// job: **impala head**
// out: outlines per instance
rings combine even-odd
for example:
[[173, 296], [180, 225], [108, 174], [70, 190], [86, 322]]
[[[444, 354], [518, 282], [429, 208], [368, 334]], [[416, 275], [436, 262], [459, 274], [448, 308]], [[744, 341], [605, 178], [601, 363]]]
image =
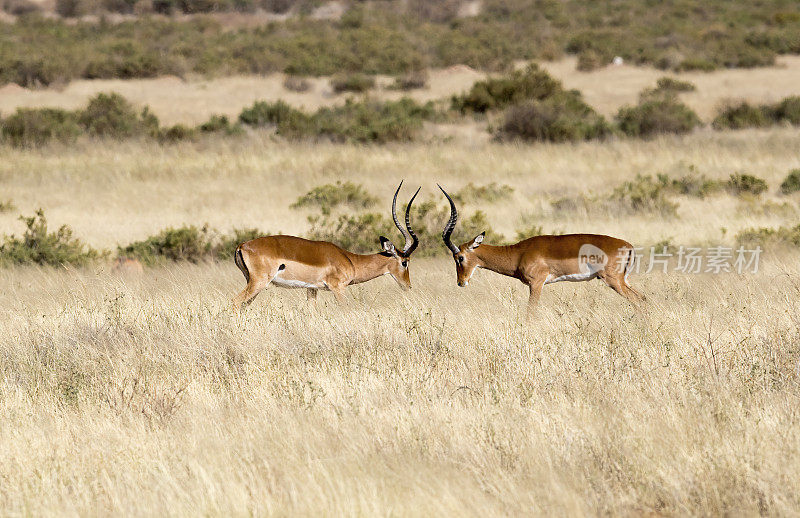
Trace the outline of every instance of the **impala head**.
[[439, 186], [449, 202], [451, 210], [451, 216], [443, 231], [442, 236], [444, 243], [452, 253], [456, 265], [457, 277], [457, 282], [459, 286], [466, 287], [475, 270], [479, 265], [479, 260], [475, 252], [483, 241], [485, 236], [485, 231], [478, 235], [473, 239], [459, 246], [454, 245], [451, 240], [451, 236], [455, 227], [458, 217], [458, 213], [454, 201], [443, 188]]
[[418, 246], [419, 241], [411, 226], [410, 219], [410, 211], [413, 202], [421, 188], [418, 189], [407, 205], [405, 213], [405, 229], [399, 222], [396, 211], [396, 205], [397, 197], [403, 182], [401, 182], [394, 195], [392, 206], [392, 214], [394, 223], [405, 239], [405, 243], [402, 250], [398, 250], [390, 240], [382, 236], [379, 238], [382, 250], [382, 254], [392, 258], [393, 260], [389, 262], [388, 272], [403, 289], [411, 289], [411, 284], [409, 270], [411, 255]]

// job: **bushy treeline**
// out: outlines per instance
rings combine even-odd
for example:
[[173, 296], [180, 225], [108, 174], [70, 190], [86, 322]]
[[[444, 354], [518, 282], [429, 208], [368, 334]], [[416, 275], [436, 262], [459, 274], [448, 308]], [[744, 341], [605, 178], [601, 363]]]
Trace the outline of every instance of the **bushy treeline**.
[[[280, 136], [289, 140], [326, 140], [334, 142], [381, 143], [414, 141], [418, 138], [425, 122], [476, 114], [482, 117], [486, 115], [501, 123], [492, 130], [497, 140], [566, 142], [604, 138], [613, 135], [648, 138], [662, 134], [680, 134], [689, 132], [702, 124], [697, 115], [679, 99], [679, 93], [692, 90], [693, 84], [667, 77], [659, 79], [656, 87], [644, 89], [637, 105], [621, 107], [613, 121], [608, 121], [585, 102], [578, 91], [564, 89], [561, 83], [533, 63], [524, 69], [475, 83], [467, 93], [450, 98], [450, 114], [431, 102], [421, 104], [408, 97], [395, 101], [380, 101], [366, 96], [346, 99], [345, 104], [321, 108], [310, 114], [281, 101], [258, 101], [242, 110], [235, 122], [222, 115], [215, 115], [195, 128], [180, 124], [168, 127], [161, 126], [157, 118], [148, 108], [138, 109], [117, 93], [100, 94], [90, 100], [85, 108], [74, 111], [52, 108], [20, 108], [14, 113], [0, 120], [0, 138], [14, 146], [38, 146], [54, 141], [71, 143], [81, 135], [116, 139], [135, 138], [152, 138], [164, 142], [191, 140], [203, 134], [239, 135], [246, 128], [271, 128]], [[800, 97], [788, 97], [777, 103], [755, 107], [745, 103], [724, 106], [712, 124], [713, 129], [761, 127], [773, 124], [800, 124]]]
[[34, 147], [53, 142], [72, 143], [81, 135], [113, 139], [150, 138], [165, 142], [191, 140], [202, 134], [240, 134], [244, 127], [275, 127], [278, 134], [289, 139], [326, 139], [338, 142], [372, 142], [379, 143], [414, 140], [424, 120], [433, 118], [435, 114], [432, 104], [421, 105], [407, 98], [396, 101], [379, 102], [366, 99], [359, 101], [348, 100], [343, 106], [323, 108], [312, 114], [307, 114], [280, 101], [272, 103], [258, 102], [242, 111], [237, 121], [231, 122], [226, 116], [215, 115], [195, 128], [183, 125], [161, 126], [157, 118], [147, 107], [138, 111], [122, 95], [101, 93], [90, 100], [86, 108], [73, 111], [51, 108], [20, 108], [14, 113], [0, 120], [0, 138], [17, 147]]
[[[636, 64], [651, 64], [666, 70], [707, 70], [724, 67], [753, 67], [773, 64], [776, 54], [800, 53], [800, 16], [791, 0], [764, 3], [693, 0], [661, 2], [622, 0], [611, 3], [576, 0], [484, 0], [479, 16], [457, 18], [462, 1], [410, 1], [350, 2], [340, 20], [319, 20], [307, 15], [320, 2], [311, 0], [58, 0], [58, 10], [67, 17], [107, 11], [146, 14], [137, 20], [119, 23], [95, 22], [67, 22], [26, 14], [37, 9], [25, 0], [8, 0], [22, 16], [15, 24], [5, 25], [0, 33], [0, 83], [8, 81], [27, 86], [46, 85], [78, 78], [129, 78], [193, 72], [211, 75], [283, 71], [296, 74], [331, 75], [340, 72], [402, 74], [425, 68], [463, 64], [486, 70], [501, 70], [520, 59], [551, 59], [566, 51], [579, 55], [579, 66], [585, 70], [610, 63], [616, 55]], [[146, 13], [200, 13], [231, 10], [252, 11], [257, 8], [279, 13], [290, 10], [298, 16], [256, 27], [232, 28], [207, 16], [180, 20], [149, 17]]]

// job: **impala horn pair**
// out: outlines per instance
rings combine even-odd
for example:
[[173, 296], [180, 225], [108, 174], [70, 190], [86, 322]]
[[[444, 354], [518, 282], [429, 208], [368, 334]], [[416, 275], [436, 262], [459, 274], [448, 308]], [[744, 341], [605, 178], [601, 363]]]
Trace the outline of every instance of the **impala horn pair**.
[[418, 247], [419, 241], [410, 224], [410, 212], [412, 204], [417, 195], [420, 191], [421, 187], [417, 189], [416, 193], [411, 198], [405, 210], [405, 228], [402, 227], [397, 216], [396, 207], [397, 197], [404, 181], [401, 181], [394, 195], [392, 206], [392, 215], [394, 223], [405, 239], [404, 249], [398, 254], [402, 257], [409, 257], [414, 251]]

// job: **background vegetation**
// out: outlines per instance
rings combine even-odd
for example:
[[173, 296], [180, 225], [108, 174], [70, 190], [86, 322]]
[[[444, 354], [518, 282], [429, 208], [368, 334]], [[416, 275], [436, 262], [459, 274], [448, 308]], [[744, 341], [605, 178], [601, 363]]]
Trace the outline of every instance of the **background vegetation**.
[[[147, 16], [115, 23], [93, 20], [74, 23], [27, 14], [0, 31], [0, 82], [10, 81], [26, 86], [48, 85], [77, 78], [124, 78], [193, 74], [214, 75], [284, 71], [295, 74], [326, 75], [342, 72], [402, 74], [428, 66], [439, 67], [463, 63], [479, 69], [500, 70], [521, 59], [551, 59], [565, 52], [578, 54], [580, 67], [588, 69], [610, 63], [618, 55], [630, 62], [674, 70], [709, 70], [721, 67], [752, 67], [772, 64], [777, 54], [800, 53], [800, 19], [791, 0], [763, 3], [687, 0], [679, 2], [657, 3], [632, 0], [601, 2], [534, 0], [485, 0], [480, 14], [468, 17], [457, 16], [461, 2], [347, 2], [345, 14], [338, 20], [321, 20], [307, 15], [318, 3], [309, 1], [260, 3], [242, 0], [236, 2], [193, 0], [128, 1], [60, 0], [58, 11], [66, 17], [106, 11], [146, 14], [182, 11], [194, 15], [188, 21]], [[266, 21], [256, 26], [231, 27], [218, 18], [195, 14], [228, 10], [251, 11], [256, 8], [295, 14], [284, 21]]]

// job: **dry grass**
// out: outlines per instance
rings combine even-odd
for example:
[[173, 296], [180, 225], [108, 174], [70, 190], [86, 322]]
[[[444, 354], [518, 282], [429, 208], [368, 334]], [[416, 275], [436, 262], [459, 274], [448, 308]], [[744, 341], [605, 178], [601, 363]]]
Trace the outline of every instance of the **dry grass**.
[[[324, 294], [311, 306], [302, 291], [266, 290], [240, 319], [227, 312], [227, 302], [245, 283], [233, 263], [150, 269], [140, 278], [113, 277], [105, 264], [86, 270], [24, 268], [0, 269], [0, 509], [9, 514], [197, 514], [478, 515], [560, 514], [789, 515], [800, 513], [800, 307], [800, 273], [796, 255], [767, 258], [759, 275], [637, 275], [632, 282], [650, 297], [647, 311], [638, 313], [601, 283], [559, 284], [545, 288], [540, 313], [531, 325], [522, 324], [523, 285], [488, 272], [478, 273], [468, 289], [457, 288], [450, 259], [412, 261], [413, 291], [402, 293], [388, 276], [351, 289], [345, 307]], [[508, 236], [525, 214], [534, 213], [547, 230], [608, 232], [644, 245], [672, 236], [675, 243], [727, 242], [739, 227], [796, 221], [797, 198], [765, 197], [793, 205], [792, 213], [759, 215], [764, 200], [745, 202], [723, 194], [704, 200], [680, 199], [677, 220], [609, 214], [563, 218], [547, 208], [554, 198], [608, 190], [637, 173], [685, 175], [690, 164], [714, 179], [742, 170], [767, 178], [774, 192], [788, 169], [800, 167], [798, 132], [783, 130], [701, 133], [685, 138], [527, 147], [458, 145], [378, 147], [289, 145], [251, 138], [162, 147], [132, 143], [23, 151], [4, 148], [0, 171], [5, 193], [24, 213], [42, 205], [52, 223], [70, 223], [83, 240], [106, 247], [144, 237], [168, 225], [207, 221], [221, 229], [251, 226], [297, 233], [307, 229], [303, 215], [287, 207], [312, 186], [338, 179], [360, 182], [387, 202], [400, 177], [434, 194], [436, 180], [455, 190], [469, 182], [499, 181], [516, 187], [513, 202], [486, 207], [491, 221]], [[0, 214], [0, 232], [21, 230], [13, 214]]]

